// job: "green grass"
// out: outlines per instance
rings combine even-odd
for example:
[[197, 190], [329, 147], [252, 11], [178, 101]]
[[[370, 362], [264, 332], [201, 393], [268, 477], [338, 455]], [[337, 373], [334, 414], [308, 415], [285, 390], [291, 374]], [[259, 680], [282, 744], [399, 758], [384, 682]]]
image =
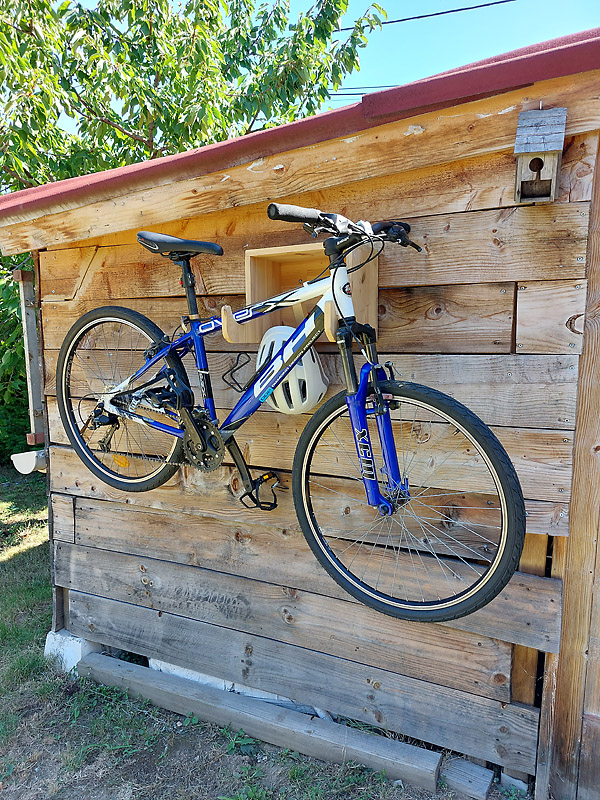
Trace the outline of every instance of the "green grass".
[[0, 469], [0, 697], [17, 686], [41, 677], [49, 668], [43, 657], [43, 643], [51, 623], [51, 596], [45, 477], [39, 474], [20, 476], [13, 468]]

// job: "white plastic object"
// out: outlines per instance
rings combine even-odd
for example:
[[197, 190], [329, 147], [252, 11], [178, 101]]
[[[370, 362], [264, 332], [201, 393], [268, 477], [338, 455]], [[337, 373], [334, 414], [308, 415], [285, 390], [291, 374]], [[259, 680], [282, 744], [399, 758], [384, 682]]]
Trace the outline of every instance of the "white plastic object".
[[[309, 412], [325, 395], [329, 382], [323, 371], [319, 357], [312, 346], [291, 370], [283, 381], [278, 385], [266, 400], [274, 410], [287, 414], [296, 414]], [[260, 343], [257, 355], [257, 370], [270, 361], [278, 352], [293, 333], [295, 329], [289, 326], [275, 326], [265, 333]]]
[[46, 472], [46, 449], [42, 450], [22, 452], [11, 455], [11, 459], [15, 468], [22, 474], [29, 474], [35, 471]]

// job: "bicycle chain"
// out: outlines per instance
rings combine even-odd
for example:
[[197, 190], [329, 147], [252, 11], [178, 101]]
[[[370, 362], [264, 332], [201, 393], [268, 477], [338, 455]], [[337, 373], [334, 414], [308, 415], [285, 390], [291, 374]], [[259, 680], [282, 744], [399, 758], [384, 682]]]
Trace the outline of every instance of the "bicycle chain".
[[[133, 455], [145, 461], [153, 461], [172, 465], [177, 467], [192, 466], [203, 472], [209, 472], [215, 470], [222, 464], [225, 454], [225, 446], [219, 429], [206, 417], [200, 411], [193, 412], [195, 419], [210, 428], [210, 435], [218, 437], [219, 443], [218, 455], [206, 464], [202, 462], [196, 464], [188, 458], [182, 461], [170, 461], [160, 457], [144, 454], [121, 453], [121, 455], [129, 456]], [[157, 409], [151, 406], [145, 406], [142, 402], [141, 406], [150, 410], [157, 411]], [[112, 452], [114, 454], [119, 454], [112, 451], [99, 450], [103, 453]]]

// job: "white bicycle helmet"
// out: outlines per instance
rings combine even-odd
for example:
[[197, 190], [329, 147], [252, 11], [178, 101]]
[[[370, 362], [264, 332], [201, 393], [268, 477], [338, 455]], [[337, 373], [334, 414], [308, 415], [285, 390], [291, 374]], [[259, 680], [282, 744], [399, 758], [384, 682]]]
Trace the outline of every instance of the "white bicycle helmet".
[[[305, 413], [311, 410], [324, 396], [329, 382], [324, 374], [317, 352], [311, 347], [266, 400], [272, 408], [286, 414], [294, 414]], [[275, 326], [265, 333], [260, 343], [257, 355], [257, 370], [269, 362], [293, 333], [295, 329], [289, 326]]]

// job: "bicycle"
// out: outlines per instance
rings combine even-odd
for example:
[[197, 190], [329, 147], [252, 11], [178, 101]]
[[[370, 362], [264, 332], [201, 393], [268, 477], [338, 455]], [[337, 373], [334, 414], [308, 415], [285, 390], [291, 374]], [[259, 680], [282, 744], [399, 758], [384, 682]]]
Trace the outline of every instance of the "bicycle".
[[[134, 310], [108, 306], [88, 312], [73, 325], [62, 346], [57, 365], [57, 394], [61, 418], [72, 446], [90, 471], [116, 490], [147, 491], [162, 485], [185, 463], [209, 472], [220, 466], [227, 450], [244, 483], [243, 505], [269, 512], [277, 506], [277, 475], [269, 470], [254, 479], [233, 434], [264, 403], [324, 332], [327, 315], [335, 317], [337, 342], [347, 388], [326, 401], [308, 420], [296, 447], [291, 477], [294, 504], [300, 527], [314, 555], [333, 579], [357, 600], [376, 610], [403, 619], [440, 622], [469, 614], [485, 605], [502, 590], [517, 567], [524, 540], [525, 514], [522, 492], [512, 462], [491, 430], [464, 405], [432, 388], [396, 380], [390, 361], [383, 367], [378, 361], [374, 328], [356, 321], [345, 259], [356, 247], [370, 243], [370, 255], [353, 269], [364, 267], [389, 243], [421, 248], [409, 239], [410, 225], [396, 221], [354, 223], [341, 215], [273, 203], [267, 208], [270, 219], [299, 223], [312, 235], [327, 234], [323, 244], [329, 264], [318, 277], [297, 288], [234, 312], [233, 321], [242, 325], [277, 309], [311, 301], [315, 306], [276, 352], [272, 353], [241, 389], [242, 395], [221, 425], [217, 418], [203, 336], [223, 329], [221, 317], [200, 318], [189, 259], [202, 253], [222, 256], [221, 245], [140, 231], [138, 242], [180, 265], [189, 313], [182, 317], [183, 335], [170, 339], [150, 320]], [[203, 400], [196, 404], [182, 357], [193, 353]], [[352, 349], [357, 344], [365, 360], [357, 376]]]

